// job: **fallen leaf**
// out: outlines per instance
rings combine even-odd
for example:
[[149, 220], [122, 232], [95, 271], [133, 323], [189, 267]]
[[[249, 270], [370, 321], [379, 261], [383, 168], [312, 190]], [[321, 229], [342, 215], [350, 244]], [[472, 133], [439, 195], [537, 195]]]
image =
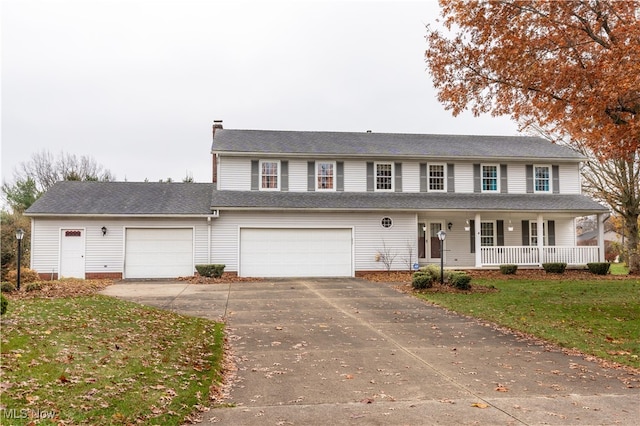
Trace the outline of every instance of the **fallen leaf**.
[[496, 391], [501, 392], [508, 392], [508, 388], [503, 385], [498, 385], [495, 389]]
[[471, 404], [472, 407], [481, 408], [483, 409], [488, 408], [488, 405], [483, 403], [475, 403]]

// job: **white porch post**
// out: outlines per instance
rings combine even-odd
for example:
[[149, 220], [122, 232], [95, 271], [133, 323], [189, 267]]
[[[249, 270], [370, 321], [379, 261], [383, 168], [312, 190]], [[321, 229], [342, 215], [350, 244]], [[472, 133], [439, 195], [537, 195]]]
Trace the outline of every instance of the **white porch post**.
[[538, 213], [537, 218], [537, 224], [536, 222], [537, 230], [537, 247], [538, 249], [540, 266], [542, 266], [542, 263], [545, 263], [544, 254], [544, 249], [543, 251], [544, 244], [543, 223], [543, 215]]
[[598, 249], [598, 254], [599, 262], [605, 262], [605, 254], [604, 231], [604, 222], [606, 219], [606, 214], [602, 213], [598, 215], [598, 235], [597, 239]]
[[476, 213], [474, 221], [475, 223], [474, 229], [475, 233], [475, 267], [482, 267], [481, 239], [481, 217], [480, 213]]

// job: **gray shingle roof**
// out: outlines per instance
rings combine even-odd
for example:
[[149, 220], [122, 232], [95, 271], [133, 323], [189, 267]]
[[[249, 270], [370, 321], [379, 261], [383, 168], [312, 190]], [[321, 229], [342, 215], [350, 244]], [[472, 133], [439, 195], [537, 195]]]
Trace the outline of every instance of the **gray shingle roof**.
[[606, 212], [606, 208], [586, 196], [575, 194], [485, 194], [419, 193], [391, 193], [315, 192], [282, 192], [214, 191], [212, 199], [212, 209], [242, 209], [247, 208], [270, 209], [314, 209], [337, 210], [370, 210], [441, 211], [449, 210], [492, 211], [528, 211], [567, 212], [586, 214]]
[[224, 210], [239, 209], [309, 209], [369, 211], [374, 210], [435, 211], [455, 210], [490, 211], [495, 210], [565, 212], [588, 214], [608, 211], [602, 206], [584, 195], [542, 194], [463, 194], [441, 193], [396, 193], [308, 192], [217, 191], [214, 184], [196, 183], [141, 183], [119, 182], [58, 182], [27, 210], [27, 215], [104, 215], [153, 216], [207, 215], [214, 209]]
[[253, 154], [298, 154], [375, 157], [400, 157], [482, 159], [557, 159], [576, 161], [584, 159], [582, 155], [568, 147], [557, 145], [536, 137], [514, 136], [432, 135], [414, 134], [396, 134], [374, 133], [251, 130], [216, 129], [212, 145], [212, 152], [219, 152]]
[[215, 184], [189, 183], [90, 182], [64, 181], [57, 183], [33, 204], [27, 211], [27, 215], [53, 214], [64, 215], [82, 214], [111, 215], [197, 215], [210, 213], [211, 194]]

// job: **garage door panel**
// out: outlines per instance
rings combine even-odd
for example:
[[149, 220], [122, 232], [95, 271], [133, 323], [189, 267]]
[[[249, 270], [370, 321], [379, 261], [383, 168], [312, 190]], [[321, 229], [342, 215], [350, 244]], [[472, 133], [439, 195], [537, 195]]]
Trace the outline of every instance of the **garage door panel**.
[[193, 230], [188, 228], [172, 228], [168, 229], [162, 228], [132, 228], [126, 230], [125, 265], [125, 278], [172, 278], [180, 276], [193, 275]]
[[257, 229], [247, 228], [241, 230], [240, 274], [245, 276], [280, 277], [307, 276], [352, 276], [352, 229]]

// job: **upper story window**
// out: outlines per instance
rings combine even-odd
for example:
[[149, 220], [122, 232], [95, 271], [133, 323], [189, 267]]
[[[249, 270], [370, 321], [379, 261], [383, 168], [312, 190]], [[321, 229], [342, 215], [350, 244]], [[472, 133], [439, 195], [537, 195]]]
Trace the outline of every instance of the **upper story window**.
[[481, 174], [481, 184], [482, 192], [499, 192], [499, 165], [482, 165]]
[[495, 246], [496, 239], [495, 234], [495, 222], [491, 221], [482, 221], [480, 230], [481, 238], [481, 246]]
[[280, 190], [280, 181], [279, 177], [280, 163], [279, 161], [265, 160], [260, 160], [260, 190]]
[[316, 190], [320, 191], [325, 190], [335, 190], [335, 180], [336, 162], [316, 162]]
[[438, 191], [446, 191], [445, 164], [428, 164], [428, 187], [429, 191], [437, 192]]
[[543, 166], [535, 165], [534, 168], [534, 192], [551, 192], [551, 166]]
[[375, 191], [394, 191], [393, 182], [393, 163], [375, 163]]

